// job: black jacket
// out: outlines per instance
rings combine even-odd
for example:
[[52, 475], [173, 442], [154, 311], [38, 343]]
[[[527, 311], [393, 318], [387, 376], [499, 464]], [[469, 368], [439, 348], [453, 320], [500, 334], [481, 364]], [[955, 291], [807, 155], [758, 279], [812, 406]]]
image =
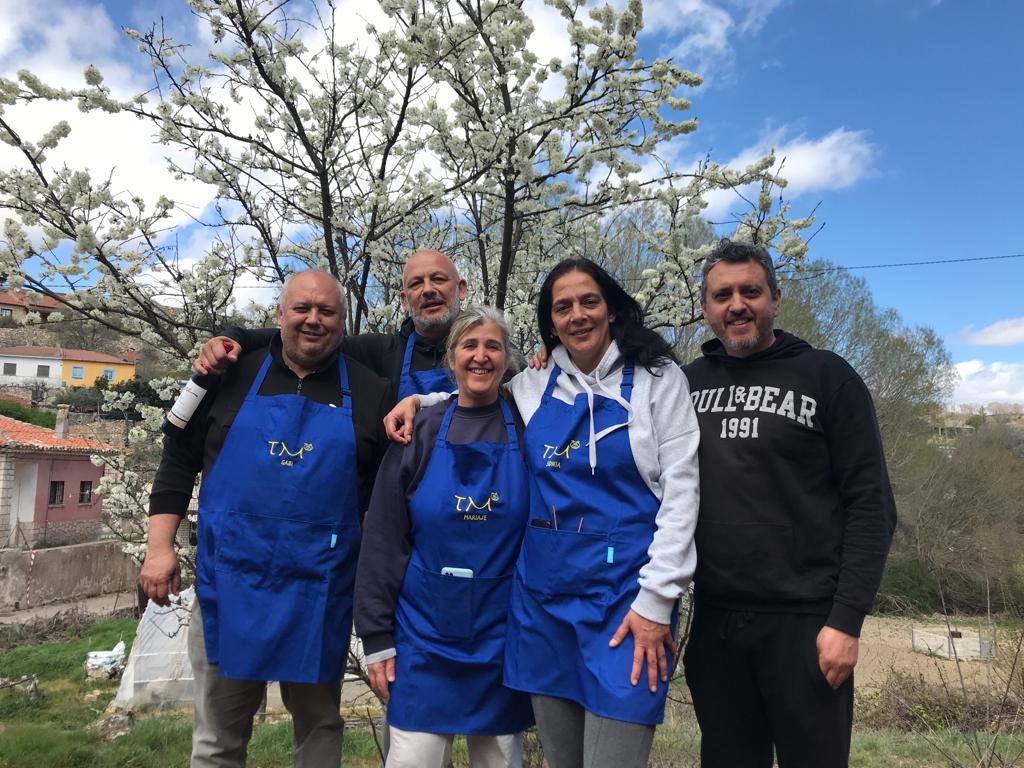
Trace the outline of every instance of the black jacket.
[[816, 349], [792, 335], [778, 330], [772, 347], [746, 358], [730, 357], [717, 339], [703, 345], [704, 356], [685, 367], [701, 431], [699, 454], [701, 486], [696, 542], [698, 563], [694, 579], [697, 599], [721, 607], [752, 611], [782, 611], [828, 614], [827, 625], [856, 636], [876, 594], [895, 525], [896, 513], [872, 400], [866, 386], [849, 364], [835, 353]]
[[[395, 403], [407, 342], [414, 329], [411, 318], [406, 318], [397, 333], [367, 333], [344, 337], [342, 348], [345, 354], [363, 364], [378, 376], [391, 382], [390, 406]], [[446, 337], [432, 343], [418, 336], [413, 351], [410, 368], [414, 372], [438, 368], [444, 366]], [[247, 351], [267, 346], [277, 329], [247, 329], [232, 326], [220, 330], [218, 334], [234, 339]]]
[[[163, 453], [150, 496], [150, 514], [171, 513], [184, 516], [190, 501], [198, 472], [208, 473], [217, 459], [228, 431], [268, 351], [265, 346], [256, 349], [244, 351], [238, 363], [215, 381], [182, 434], [164, 437]], [[390, 385], [360, 363], [346, 355], [346, 362], [352, 399], [361, 511], [368, 505], [376, 472], [387, 445], [382, 419], [390, 408]], [[282, 362], [280, 335], [274, 331], [269, 352], [273, 359], [260, 390], [260, 395], [299, 394], [319, 403], [340, 404], [340, 385], [336, 353], [317, 371], [301, 379]]]

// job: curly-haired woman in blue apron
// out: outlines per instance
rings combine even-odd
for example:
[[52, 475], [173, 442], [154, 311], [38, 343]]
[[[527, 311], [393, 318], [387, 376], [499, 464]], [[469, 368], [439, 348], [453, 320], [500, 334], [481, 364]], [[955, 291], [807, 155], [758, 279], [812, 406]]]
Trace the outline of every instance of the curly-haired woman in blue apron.
[[[530, 516], [512, 587], [506, 651], [505, 684], [530, 694], [549, 768], [628, 768], [646, 766], [655, 726], [663, 717], [677, 603], [691, 579], [695, 565], [694, 535], [699, 495], [697, 456], [699, 432], [686, 381], [665, 339], [644, 326], [642, 309], [604, 269], [584, 258], [560, 262], [543, 282], [538, 305], [538, 328], [554, 364], [549, 370], [526, 370], [509, 384], [526, 426], [525, 449], [530, 475]], [[408, 400], [389, 416], [391, 425], [408, 419], [411, 404]]]
[[509, 333], [499, 311], [480, 306], [463, 311], [449, 332], [447, 362], [459, 387], [458, 397], [426, 410], [417, 421], [410, 445], [392, 445], [380, 467], [365, 525], [356, 585], [355, 626], [363, 641], [371, 686], [386, 702], [390, 734], [386, 768], [444, 768], [454, 734], [466, 734], [473, 768], [518, 768], [521, 764], [521, 732], [534, 723], [528, 696], [503, 686], [504, 649], [512, 576], [528, 519], [529, 497], [527, 473], [520, 448], [521, 422], [498, 390], [510, 361]]

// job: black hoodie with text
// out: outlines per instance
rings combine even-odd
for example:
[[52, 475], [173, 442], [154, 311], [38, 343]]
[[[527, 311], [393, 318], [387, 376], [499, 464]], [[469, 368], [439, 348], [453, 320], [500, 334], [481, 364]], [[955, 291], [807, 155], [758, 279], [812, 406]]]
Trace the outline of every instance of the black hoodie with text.
[[744, 358], [729, 356], [718, 339], [704, 344], [702, 357], [685, 367], [700, 428], [700, 509], [696, 534], [697, 567], [694, 579], [697, 600], [720, 608], [749, 611], [827, 614], [827, 625], [856, 637], [877, 592], [895, 524], [896, 513], [873, 404], [865, 384], [847, 362], [832, 352], [816, 349], [789, 333], [777, 331], [772, 347]]

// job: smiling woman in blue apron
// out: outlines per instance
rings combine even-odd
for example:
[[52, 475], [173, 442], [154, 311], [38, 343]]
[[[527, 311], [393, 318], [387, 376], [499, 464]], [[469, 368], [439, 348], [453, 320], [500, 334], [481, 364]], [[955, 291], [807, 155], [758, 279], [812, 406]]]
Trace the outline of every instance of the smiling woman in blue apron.
[[426, 410], [417, 422], [410, 445], [392, 445], [381, 465], [366, 521], [356, 584], [355, 627], [363, 641], [371, 686], [386, 701], [390, 738], [386, 768], [446, 766], [454, 734], [466, 734], [473, 768], [517, 768], [521, 763], [521, 732], [533, 723], [529, 697], [503, 686], [504, 645], [512, 575], [526, 526], [529, 503], [527, 474], [520, 448], [521, 423], [498, 390], [510, 362], [508, 332], [500, 313], [488, 307], [468, 308], [454, 323], [448, 338], [447, 363], [459, 387], [458, 397]]
[[[690, 582], [695, 566], [694, 536], [699, 492], [697, 453], [699, 433], [686, 382], [666, 341], [643, 325], [642, 309], [605, 270], [587, 259], [561, 261], [546, 278], [539, 297], [537, 325], [554, 364], [550, 370], [526, 370], [509, 384], [525, 424], [526, 458], [531, 478], [530, 519], [515, 573], [507, 638], [505, 682], [511, 687], [531, 693], [540, 736], [550, 768], [627, 768], [646, 765], [655, 727], [663, 718], [677, 602]], [[408, 422], [415, 397], [408, 399], [385, 420], [394, 439], [396, 424]]]

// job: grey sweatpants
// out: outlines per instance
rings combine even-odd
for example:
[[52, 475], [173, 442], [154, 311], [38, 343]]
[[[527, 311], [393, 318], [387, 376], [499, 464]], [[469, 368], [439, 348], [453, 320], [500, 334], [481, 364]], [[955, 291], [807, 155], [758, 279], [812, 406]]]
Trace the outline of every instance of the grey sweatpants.
[[531, 699], [539, 735], [546, 760], [550, 768], [644, 768], [647, 764], [656, 727], [604, 718], [587, 711], [577, 703], [561, 698], [533, 695]]
[[[220, 677], [217, 664], [208, 664], [199, 605], [196, 599], [189, 629], [188, 648], [194, 676], [194, 711], [191, 768], [245, 768], [248, 743], [252, 734], [254, 717], [262, 701], [266, 686], [266, 681], [236, 680]], [[341, 753], [344, 723], [340, 715], [341, 681], [320, 684], [280, 683], [282, 699], [293, 720], [293, 761], [295, 768], [338, 768], [341, 764]]]

